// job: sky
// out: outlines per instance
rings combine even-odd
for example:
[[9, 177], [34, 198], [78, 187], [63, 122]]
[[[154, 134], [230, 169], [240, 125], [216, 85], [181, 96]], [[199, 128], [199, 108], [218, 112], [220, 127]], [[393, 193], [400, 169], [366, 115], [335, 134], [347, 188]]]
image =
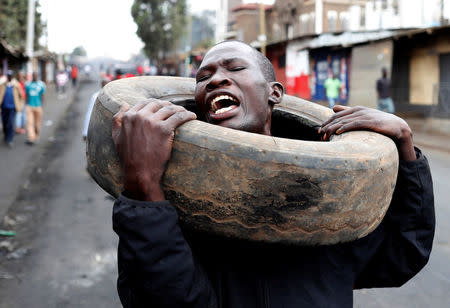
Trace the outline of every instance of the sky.
[[[47, 20], [48, 30], [48, 46], [50, 51], [57, 52], [72, 52], [75, 47], [82, 46], [86, 49], [89, 57], [105, 56], [127, 61], [131, 55], [139, 53], [143, 44], [136, 34], [137, 27], [130, 13], [133, 0], [39, 0], [43, 17]], [[215, 9], [220, 0], [187, 0], [192, 12], [198, 12], [205, 9]], [[264, 0], [272, 4], [273, 0]], [[249, 0], [243, 2], [256, 2]]]

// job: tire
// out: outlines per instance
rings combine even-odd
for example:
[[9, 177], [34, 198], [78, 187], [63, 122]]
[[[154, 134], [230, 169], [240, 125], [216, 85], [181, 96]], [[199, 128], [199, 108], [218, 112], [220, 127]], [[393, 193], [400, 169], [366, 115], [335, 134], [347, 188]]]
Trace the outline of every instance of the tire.
[[[330, 142], [320, 142], [316, 128], [332, 114], [332, 110], [310, 102], [286, 95], [282, 103], [273, 109], [273, 137], [233, 130], [196, 120], [184, 124], [177, 129], [171, 157], [163, 179], [163, 188], [167, 197], [177, 209], [183, 227], [228, 237], [254, 241], [300, 245], [321, 245], [352, 241], [368, 234], [380, 223], [390, 203], [396, 181], [398, 165], [398, 154], [394, 143], [387, 137], [371, 132], [362, 131], [345, 133], [331, 138]], [[122, 190], [120, 167], [111, 136], [111, 119], [124, 101], [131, 105], [150, 97], [168, 100], [195, 111], [193, 97], [195, 81], [189, 78], [169, 77], [138, 77], [114, 81], [105, 86], [98, 97], [91, 118], [87, 142], [88, 171], [97, 183], [106, 191], [116, 197]]]

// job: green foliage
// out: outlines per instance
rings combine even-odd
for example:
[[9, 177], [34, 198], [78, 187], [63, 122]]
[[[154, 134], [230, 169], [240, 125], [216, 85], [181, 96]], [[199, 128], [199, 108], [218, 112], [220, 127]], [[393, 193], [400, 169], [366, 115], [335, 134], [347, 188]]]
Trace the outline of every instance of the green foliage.
[[[10, 44], [21, 49], [25, 49], [26, 43], [27, 18], [28, 6], [28, 0], [0, 0], [0, 36], [6, 40]], [[41, 13], [38, 12], [39, 6], [38, 0], [35, 5], [35, 24], [34, 45], [34, 49], [39, 49], [39, 44], [38, 42], [46, 26], [44, 22], [41, 19]]]
[[147, 56], [151, 58], [158, 58], [161, 54], [164, 59], [166, 53], [173, 50], [181, 36], [186, 25], [185, 17], [186, 11], [186, 0], [135, 0], [131, 9], [131, 13], [138, 28], [136, 33], [144, 43], [144, 50]]
[[87, 56], [87, 53], [84, 47], [82, 46], [79, 46], [75, 47], [71, 54], [74, 56]]

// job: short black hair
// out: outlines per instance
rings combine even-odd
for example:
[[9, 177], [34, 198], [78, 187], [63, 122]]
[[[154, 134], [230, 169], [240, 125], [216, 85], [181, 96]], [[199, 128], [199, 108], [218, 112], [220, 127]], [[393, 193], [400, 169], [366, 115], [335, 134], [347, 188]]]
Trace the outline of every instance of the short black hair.
[[268, 82], [275, 82], [276, 78], [273, 66], [269, 59], [259, 51], [257, 49], [245, 42], [240, 40], [236, 40], [232, 39], [234, 40], [227, 40], [217, 43], [215, 46], [220, 44], [232, 42], [235, 42], [243, 44], [251, 48], [255, 54], [258, 64], [263, 75]]

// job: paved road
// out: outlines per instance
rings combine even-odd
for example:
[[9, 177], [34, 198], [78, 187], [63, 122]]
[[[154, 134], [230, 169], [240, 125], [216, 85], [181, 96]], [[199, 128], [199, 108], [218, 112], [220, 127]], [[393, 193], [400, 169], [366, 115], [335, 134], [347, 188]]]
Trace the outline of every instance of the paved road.
[[[7, 178], [4, 177], [0, 178], [0, 217], [1, 219], [16, 196], [17, 188], [27, 184], [23, 180], [34, 165], [38, 155], [42, 152], [42, 148], [49, 140], [53, 140], [54, 126], [62, 116], [71, 102], [73, 97], [74, 89], [70, 87], [64, 97], [57, 98], [55, 92], [55, 86], [49, 85], [44, 96], [44, 110], [40, 142], [32, 147], [25, 145], [26, 135], [16, 135], [14, 138], [14, 149], [7, 148], [4, 143], [0, 141], [0, 170], [1, 174], [8, 174]], [[0, 133], [2, 136], [1, 141], [3, 141], [3, 133]]]
[[423, 152], [428, 157], [431, 167], [433, 179], [435, 199], [437, 225], [432, 254], [429, 262], [425, 268], [402, 288], [363, 290], [355, 292], [354, 306], [364, 308], [374, 307], [423, 308], [433, 307], [442, 308], [450, 307], [450, 206], [449, 202], [450, 198], [450, 153], [423, 148]]
[[[24, 170], [22, 166], [11, 164], [11, 168], [19, 168], [29, 179], [19, 190], [7, 214], [8, 219], [0, 227], [8, 226], [18, 232], [16, 238], [0, 238], [0, 308], [31, 307], [41, 308], [48, 307], [120, 307], [115, 286], [117, 273], [115, 252], [117, 239], [111, 228], [111, 214], [112, 200], [90, 179], [85, 170], [85, 147], [81, 139], [81, 126], [90, 95], [99, 87], [95, 82], [82, 85], [73, 103], [67, 111], [65, 119], [54, 133], [54, 141], [41, 146], [40, 151], [36, 150], [32, 164], [27, 165], [31, 173]], [[448, 297], [450, 290], [450, 207], [447, 202], [450, 198], [450, 153], [423, 149], [430, 160], [434, 178], [438, 223], [434, 249], [430, 262], [424, 270], [406, 285], [398, 289], [363, 290], [355, 292], [355, 307], [450, 307]], [[17, 147], [14, 151], [23, 151], [23, 147]]]
[[0, 308], [29, 307], [39, 308], [56, 307], [91, 307], [102, 308], [121, 307], [115, 288], [117, 274], [116, 267], [116, 254], [117, 240], [111, 228], [111, 212], [112, 202], [107, 196], [89, 177], [85, 169], [85, 145], [81, 137], [81, 128], [84, 114], [91, 94], [99, 89], [97, 83], [83, 84], [73, 103], [66, 113], [66, 118], [55, 132], [55, 141], [49, 144], [36, 162], [27, 187], [20, 190], [16, 200], [8, 213], [8, 217], [14, 221], [13, 228], [19, 233], [11, 242], [10, 252], [3, 249], [3, 257], [0, 252]]

